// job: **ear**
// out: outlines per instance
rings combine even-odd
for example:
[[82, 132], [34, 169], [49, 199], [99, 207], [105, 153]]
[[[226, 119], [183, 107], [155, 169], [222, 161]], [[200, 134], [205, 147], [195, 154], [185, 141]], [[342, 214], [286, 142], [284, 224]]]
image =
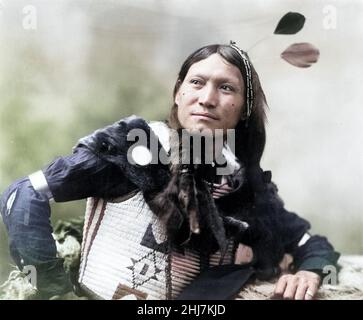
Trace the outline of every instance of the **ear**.
[[179, 90], [178, 90], [175, 96], [175, 97], [174, 101], [177, 106], [178, 106], [180, 101], [180, 97]]

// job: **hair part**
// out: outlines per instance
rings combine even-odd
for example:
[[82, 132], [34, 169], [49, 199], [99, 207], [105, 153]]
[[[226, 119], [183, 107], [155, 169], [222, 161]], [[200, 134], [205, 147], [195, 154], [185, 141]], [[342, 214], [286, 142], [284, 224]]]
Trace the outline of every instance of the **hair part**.
[[[242, 116], [236, 127], [236, 136], [238, 141], [236, 141], [237, 157], [247, 165], [258, 164], [262, 156], [265, 145], [265, 127], [267, 102], [256, 71], [250, 61], [252, 80], [252, 84], [254, 95], [254, 105], [250, 116], [247, 120], [244, 112], [242, 112]], [[190, 68], [194, 64], [209, 57], [214, 54], [218, 54], [229, 63], [237, 67], [241, 73], [244, 85], [244, 92], [246, 96], [246, 72], [244, 63], [239, 53], [229, 45], [212, 44], [201, 48], [190, 54], [184, 62], [178, 74], [178, 77], [173, 90], [173, 99], [174, 99]], [[174, 101], [168, 120], [168, 124], [171, 128], [176, 129], [182, 128], [178, 118], [178, 106]], [[247, 97], [244, 101], [246, 105]], [[248, 120], [248, 126], [245, 125]], [[244, 110], [247, 108], [244, 106]]]

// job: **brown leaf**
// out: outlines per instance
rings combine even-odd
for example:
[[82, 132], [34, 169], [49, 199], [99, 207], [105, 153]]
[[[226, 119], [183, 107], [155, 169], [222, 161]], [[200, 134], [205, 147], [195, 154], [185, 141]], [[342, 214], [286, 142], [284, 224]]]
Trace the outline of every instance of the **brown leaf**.
[[309, 67], [314, 63], [318, 61], [320, 53], [316, 47], [309, 43], [296, 43], [291, 45], [281, 53], [281, 58], [293, 65], [300, 68], [305, 68]]

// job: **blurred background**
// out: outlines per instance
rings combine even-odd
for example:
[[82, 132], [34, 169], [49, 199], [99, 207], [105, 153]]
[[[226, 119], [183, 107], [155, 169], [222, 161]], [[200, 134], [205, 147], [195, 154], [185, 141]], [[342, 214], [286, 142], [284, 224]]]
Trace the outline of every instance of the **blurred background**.
[[[270, 170], [288, 209], [311, 221], [313, 233], [325, 234], [339, 251], [345, 254], [363, 254], [363, 205], [361, 183], [363, 179], [363, 134], [361, 130], [362, 116], [363, 84], [363, 2], [358, 0], [276, 0], [272, 1], [258, 0], [223, 1], [209, 0], [102, 0], [34, 0], [30, 1], [0, 0], [0, 193], [14, 180], [40, 169], [56, 157], [69, 154], [72, 147], [80, 137], [131, 114], [137, 114], [148, 120], [165, 119], [172, 104], [172, 90], [179, 69], [186, 56], [199, 47], [213, 43], [228, 43], [231, 39], [248, 52], [260, 76], [269, 105], [266, 148], [262, 163], [264, 170]], [[310, 68], [298, 69], [280, 58], [280, 54], [292, 43], [310, 42], [320, 50], [320, 60]], [[272, 35], [281, 16], [290, 11], [300, 12], [307, 18], [304, 28], [296, 35]], [[85, 201], [53, 205], [52, 222], [84, 214]], [[0, 221], [0, 284], [6, 279], [13, 263], [9, 256], [5, 226]]]

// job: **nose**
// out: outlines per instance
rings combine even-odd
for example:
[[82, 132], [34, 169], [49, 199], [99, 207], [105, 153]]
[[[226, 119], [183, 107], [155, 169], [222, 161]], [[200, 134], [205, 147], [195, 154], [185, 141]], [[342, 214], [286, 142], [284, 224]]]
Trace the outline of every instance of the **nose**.
[[204, 107], [213, 108], [217, 106], [218, 97], [217, 92], [217, 90], [211, 85], [206, 85], [200, 91], [200, 93], [198, 101], [199, 105]]

